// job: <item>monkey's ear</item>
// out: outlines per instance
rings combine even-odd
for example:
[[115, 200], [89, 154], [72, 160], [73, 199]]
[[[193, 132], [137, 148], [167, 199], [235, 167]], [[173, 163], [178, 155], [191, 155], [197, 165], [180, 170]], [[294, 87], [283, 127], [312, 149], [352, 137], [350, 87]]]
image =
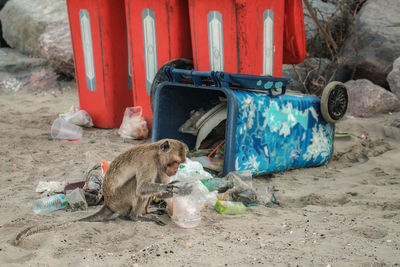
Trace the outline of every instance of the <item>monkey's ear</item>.
[[164, 141], [166, 142], [163, 142], [160, 146], [161, 151], [165, 152], [169, 152], [170, 150], [170, 145], [168, 141]]

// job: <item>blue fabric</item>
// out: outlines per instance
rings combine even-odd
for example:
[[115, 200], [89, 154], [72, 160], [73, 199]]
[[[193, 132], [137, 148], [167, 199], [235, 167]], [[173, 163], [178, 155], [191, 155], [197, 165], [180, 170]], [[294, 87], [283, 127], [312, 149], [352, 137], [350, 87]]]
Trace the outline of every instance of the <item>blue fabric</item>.
[[266, 94], [243, 91], [235, 91], [238, 101], [238, 111], [235, 146], [235, 170], [251, 170], [255, 174], [274, 172], [296, 168], [321, 165], [327, 162], [331, 156], [333, 149], [333, 143], [334, 125], [324, 121], [320, 112], [320, 98], [311, 96], [284, 95], [271, 98]]

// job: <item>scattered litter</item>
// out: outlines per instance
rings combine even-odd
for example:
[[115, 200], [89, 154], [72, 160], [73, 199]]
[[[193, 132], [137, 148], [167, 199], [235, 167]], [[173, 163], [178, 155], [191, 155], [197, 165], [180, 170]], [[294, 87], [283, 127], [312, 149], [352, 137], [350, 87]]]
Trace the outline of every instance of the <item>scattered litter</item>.
[[205, 205], [213, 205], [217, 199], [216, 192], [210, 192], [199, 180], [213, 178], [208, 172], [204, 171], [201, 165], [197, 162], [187, 159], [185, 164], [181, 164], [176, 175], [170, 178], [172, 179], [180, 182], [176, 185], [180, 187], [191, 186], [192, 189], [190, 194], [184, 195], [174, 195], [173, 200], [173, 209], [172, 220], [179, 226], [183, 228], [192, 228], [198, 226], [201, 221], [201, 217], [200, 212]]
[[337, 132], [336, 131], [335, 136], [350, 136], [355, 137], [359, 139], [364, 142], [370, 141], [369, 140], [369, 139], [367, 135], [367, 134], [356, 135], [356, 134], [345, 132]]
[[179, 128], [179, 132], [190, 134], [197, 136], [194, 150], [189, 153], [189, 157], [193, 160], [200, 162], [204, 168], [211, 170], [217, 173], [217, 174], [222, 172], [224, 155], [225, 133], [227, 114], [227, 106], [226, 99], [220, 99], [221, 102], [207, 111], [204, 111], [202, 108], [196, 111], [192, 111], [191, 117]]
[[187, 242], [185, 245], [185, 248], [189, 249], [187, 248], [192, 248], [192, 243], [191, 242]]
[[246, 207], [243, 203], [239, 202], [225, 201], [221, 200], [217, 200], [215, 205], [215, 209], [216, 209], [218, 213], [223, 214], [231, 214], [229, 215], [241, 214], [245, 212], [246, 211]]
[[217, 191], [220, 193], [226, 192], [228, 189], [233, 188], [233, 182], [225, 179], [219, 178], [209, 178], [207, 179], [201, 179], [202, 184], [211, 192], [212, 191]]
[[60, 209], [67, 207], [68, 203], [68, 202], [64, 194], [58, 194], [47, 197], [34, 201], [33, 206], [33, 210], [35, 214], [47, 214], [57, 210]]
[[52, 181], [46, 182], [48, 181], [39, 181], [39, 182], [35, 190], [35, 192], [40, 193], [54, 194], [55, 193], [62, 193], [64, 190], [65, 185], [66, 187], [66, 182]]
[[90, 169], [87, 173], [85, 177], [85, 183], [83, 187], [85, 194], [86, 200], [89, 206], [93, 205], [97, 205], [101, 202], [103, 198], [102, 191], [102, 185], [105, 173], [108, 168], [109, 163], [105, 160], [103, 160], [101, 164], [97, 164]]
[[69, 184], [68, 184], [64, 187], [64, 191], [63, 191], [65, 195], [68, 191], [69, 191], [73, 190], [77, 188], [83, 188], [85, 184], [85, 181], [79, 181], [81, 182], [77, 182]]
[[73, 190], [67, 191], [66, 196], [67, 199], [69, 204], [73, 211], [74, 210], [79, 210], [77, 209], [86, 210], [88, 207], [88, 205], [85, 199], [85, 197], [84, 190], [80, 188], [76, 188]]
[[182, 180], [195, 179], [199, 180], [213, 177], [210, 173], [204, 170], [203, 166], [200, 162], [192, 160], [188, 158], [187, 157], [185, 163], [180, 164], [179, 167], [177, 175], [179, 175], [179, 179], [172, 177], [170, 178], [173, 180]]
[[14, 163], [12, 167], [13, 171], [16, 171], [17, 169], [16, 163], [15, 165]]
[[83, 130], [81, 127], [74, 124], [68, 122], [60, 118], [57, 118], [53, 123], [51, 127], [51, 135], [53, 139], [79, 140], [80, 140], [81, 136], [82, 138]]
[[73, 106], [70, 109], [70, 111], [65, 113], [59, 114], [59, 117], [64, 120], [70, 123], [81, 126], [86, 127], [91, 127], [93, 126], [93, 122], [91, 116], [84, 110], [80, 110], [80, 109]]
[[233, 183], [233, 188], [230, 189], [222, 195], [221, 199], [223, 200], [236, 201], [241, 202], [245, 205], [248, 205], [258, 203], [258, 196], [256, 191], [247, 183], [243, 181], [240, 177], [235, 174], [231, 172], [224, 178], [232, 183]]
[[148, 136], [148, 130], [147, 123], [142, 116], [142, 106], [137, 106], [135, 107], [130, 107], [126, 108], [123, 119], [122, 123], [118, 131], [119, 135], [123, 138], [134, 139], [138, 140], [142, 139], [146, 139]]
[[193, 157], [191, 158], [192, 160], [200, 162], [203, 167], [214, 171], [218, 173], [222, 171], [223, 167], [223, 159], [213, 159], [206, 156], [201, 156], [203, 157]]

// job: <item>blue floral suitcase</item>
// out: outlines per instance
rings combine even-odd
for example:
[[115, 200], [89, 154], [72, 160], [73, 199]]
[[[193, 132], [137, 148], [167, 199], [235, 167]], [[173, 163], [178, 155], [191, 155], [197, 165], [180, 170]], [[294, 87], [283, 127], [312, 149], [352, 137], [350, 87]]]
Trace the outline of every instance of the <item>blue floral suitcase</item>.
[[334, 123], [325, 121], [321, 113], [320, 106], [321, 99], [315, 96], [286, 94], [286, 86], [290, 80], [283, 78], [278, 78], [267, 76], [257, 76], [216, 72], [205, 72], [173, 69], [168, 67], [164, 70], [169, 80], [159, 85], [156, 90], [154, 102], [154, 114], [152, 140], [156, 141], [165, 138], [173, 138], [183, 141], [192, 149], [197, 138], [193, 135], [179, 132], [178, 128], [186, 121], [194, 110], [215, 106], [222, 97], [227, 99], [227, 115], [225, 137], [225, 147], [223, 171], [224, 175], [231, 171], [251, 170], [256, 175], [296, 168], [316, 166], [327, 163], [333, 153]]

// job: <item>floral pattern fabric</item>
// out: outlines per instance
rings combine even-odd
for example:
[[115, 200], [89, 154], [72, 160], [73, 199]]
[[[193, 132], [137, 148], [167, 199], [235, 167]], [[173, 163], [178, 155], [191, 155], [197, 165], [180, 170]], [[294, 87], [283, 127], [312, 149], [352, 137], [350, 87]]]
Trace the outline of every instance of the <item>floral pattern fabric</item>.
[[238, 110], [235, 146], [235, 170], [251, 170], [255, 174], [274, 172], [296, 168], [321, 165], [327, 162], [331, 156], [333, 149], [333, 143], [334, 125], [323, 120], [319, 107], [320, 101], [319, 97], [309, 96], [285, 95], [270, 97], [266, 94], [244, 91], [235, 91], [238, 101]]

